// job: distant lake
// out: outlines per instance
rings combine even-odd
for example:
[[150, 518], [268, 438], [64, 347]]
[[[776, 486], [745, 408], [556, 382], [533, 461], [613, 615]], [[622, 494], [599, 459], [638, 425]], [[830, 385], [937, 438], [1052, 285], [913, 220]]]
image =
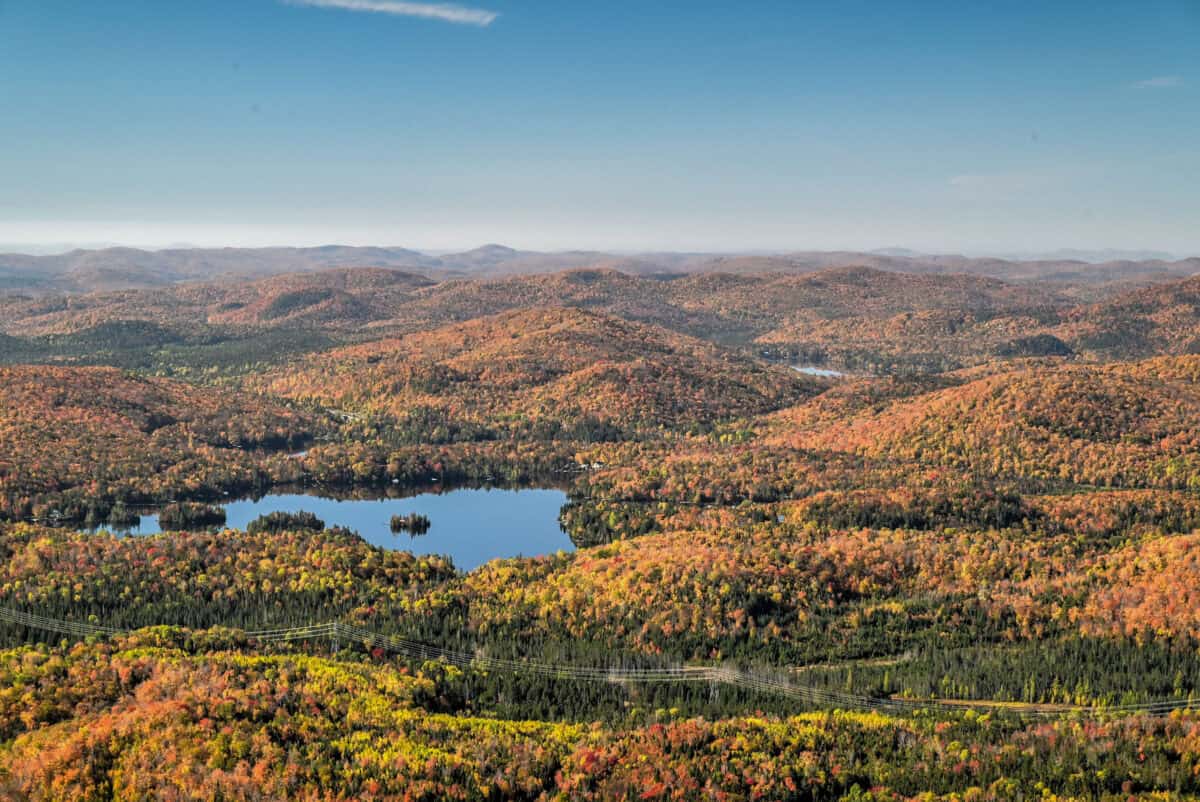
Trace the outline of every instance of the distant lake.
[[792, 365], [793, 369], [804, 374], [822, 377], [841, 377], [845, 375], [844, 373], [836, 370], [826, 369], [810, 366], [802, 366]]
[[[574, 545], [558, 524], [558, 514], [568, 497], [558, 489], [455, 489], [442, 492], [429, 492], [402, 498], [340, 499], [292, 493], [270, 494], [259, 499], [236, 500], [224, 504], [227, 528], [244, 529], [257, 517], [272, 512], [312, 512], [329, 527], [342, 526], [358, 532], [366, 541], [385, 549], [409, 551], [418, 554], [447, 554], [460, 570], [469, 571], [492, 559], [550, 554], [559, 551], [574, 551]], [[432, 526], [426, 534], [417, 536], [389, 531], [391, 516], [418, 513], [429, 517]], [[98, 528], [133, 535], [148, 535], [161, 533], [157, 514], [145, 514], [137, 527], [124, 528], [108, 526]]]

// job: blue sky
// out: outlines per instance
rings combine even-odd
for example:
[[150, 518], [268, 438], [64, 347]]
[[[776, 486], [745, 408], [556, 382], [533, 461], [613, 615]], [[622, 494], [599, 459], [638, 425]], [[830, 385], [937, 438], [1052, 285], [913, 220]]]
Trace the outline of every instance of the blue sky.
[[0, 0], [0, 243], [388, 244], [450, 249], [494, 241], [535, 248], [806, 249], [904, 247], [973, 252], [1115, 247], [1200, 253], [1200, 0], [1118, 2], [860, 2], [855, 0], [728, 2], [608, 2], [505, 0], [452, 6], [367, 0]]

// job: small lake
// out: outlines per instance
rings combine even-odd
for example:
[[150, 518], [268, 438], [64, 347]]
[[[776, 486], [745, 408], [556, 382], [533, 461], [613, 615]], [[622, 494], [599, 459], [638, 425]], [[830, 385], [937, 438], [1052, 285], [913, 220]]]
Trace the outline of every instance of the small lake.
[[[567, 502], [566, 492], [554, 489], [457, 489], [396, 498], [341, 499], [299, 494], [283, 493], [225, 503], [226, 528], [245, 529], [256, 517], [273, 512], [312, 512], [329, 527], [342, 526], [358, 532], [367, 541], [384, 549], [410, 551], [416, 554], [440, 554], [449, 556], [459, 570], [468, 571], [495, 558], [544, 555], [576, 548], [557, 522], [560, 509]], [[427, 533], [415, 536], [389, 530], [392, 515], [424, 514], [432, 525]], [[144, 514], [136, 528], [102, 527], [122, 534], [147, 535], [161, 533], [156, 514]]]
[[821, 368], [813, 366], [805, 366], [793, 365], [792, 368], [797, 371], [804, 374], [821, 377], [841, 377], [847, 375], [842, 372], [830, 369]]

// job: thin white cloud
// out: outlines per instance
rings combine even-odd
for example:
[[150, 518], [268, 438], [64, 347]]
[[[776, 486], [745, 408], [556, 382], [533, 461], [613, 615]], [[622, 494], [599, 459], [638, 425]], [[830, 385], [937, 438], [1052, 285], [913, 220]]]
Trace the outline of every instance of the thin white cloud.
[[1181, 77], [1177, 75], [1169, 75], [1165, 76], [1158, 76], [1133, 83], [1134, 88], [1139, 89], [1162, 89], [1178, 87], [1182, 85], [1183, 81]]
[[498, 12], [442, 3], [401, 2], [397, 0], [283, 0], [290, 5], [339, 9], [344, 10], [423, 18], [459, 24], [482, 26], [488, 26], [499, 16]]

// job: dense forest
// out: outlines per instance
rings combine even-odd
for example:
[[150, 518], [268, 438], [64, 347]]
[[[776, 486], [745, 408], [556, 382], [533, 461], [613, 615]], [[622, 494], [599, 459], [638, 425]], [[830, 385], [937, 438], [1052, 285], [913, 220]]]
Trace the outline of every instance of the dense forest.
[[279, 275], [257, 280], [77, 294], [0, 295], [0, 359], [7, 362], [58, 361], [117, 365], [183, 376], [254, 372], [279, 361], [349, 343], [423, 332], [502, 313], [563, 307], [604, 313], [778, 359], [870, 373], [928, 373], [986, 364], [998, 359], [1065, 357], [1110, 360], [1196, 353], [1198, 278], [1159, 279], [1147, 287], [1128, 289], [1119, 281], [1086, 304], [1077, 299], [1097, 294], [1090, 271], [1080, 271], [1078, 284], [1052, 280], [1009, 282], [983, 276], [950, 273], [916, 274], [856, 266], [801, 271], [790, 263], [762, 259], [743, 265], [725, 259], [709, 271], [636, 275], [605, 267], [498, 278], [434, 280], [402, 270], [365, 268]]
[[[962, 275], [906, 274], [852, 266], [809, 272], [702, 272], [648, 276], [601, 269], [463, 280], [366, 267], [144, 290], [0, 298], [0, 795], [14, 799], [406, 799], [1187, 800], [1200, 788], [1200, 554], [1200, 322], [1194, 278], [1109, 293]], [[466, 572], [447, 557], [414, 554], [408, 536], [384, 548], [315, 513], [270, 513], [239, 529], [225, 527], [227, 501], [281, 487], [327, 496], [400, 494], [431, 484], [561, 487], [569, 496], [559, 515], [574, 552], [493, 560]], [[409, 512], [391, 526], [437, 540], [437, 521]], [[166, 531], [149, 537], [108, 533], [151, 513]]]

